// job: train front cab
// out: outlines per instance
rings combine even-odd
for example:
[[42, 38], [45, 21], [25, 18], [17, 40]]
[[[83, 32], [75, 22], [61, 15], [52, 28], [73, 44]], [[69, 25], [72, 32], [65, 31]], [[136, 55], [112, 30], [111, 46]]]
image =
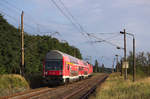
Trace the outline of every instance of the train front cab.
[[62, 54], [56, 51], [52, 51], [48, 53], [47, 54], [45, 60], [45, 62], [43, 66], [44, 70], [43, 69], [44, 75], [44, 82], [48, 84], [57, 84], [64, 83], [63, 74], [63, 65], [64, 63]]

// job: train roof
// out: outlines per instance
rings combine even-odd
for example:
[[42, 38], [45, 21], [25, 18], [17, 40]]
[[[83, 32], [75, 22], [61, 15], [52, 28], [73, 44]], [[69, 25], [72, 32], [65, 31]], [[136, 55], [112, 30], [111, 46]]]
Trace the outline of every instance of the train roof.
[[57, 50], [51, 50], [51, 51], [47, 53], [46, 58], [47, 59], [63, 59], [63, 56], [68, 56], [66, 57], [73, 58], [79, 60], [79, 59], [67, 54]]
[[52, 50], [46, 54], [46, 60], [57, 59], [63, 59], [63, 57], [67, 56], [70, 60], [72, 63], [78, 64], [78, 61], [82, 61], [86, 66], [87, 64], [88, 63], [84, 61], [79, 59], [67, 54], [57, 50]]

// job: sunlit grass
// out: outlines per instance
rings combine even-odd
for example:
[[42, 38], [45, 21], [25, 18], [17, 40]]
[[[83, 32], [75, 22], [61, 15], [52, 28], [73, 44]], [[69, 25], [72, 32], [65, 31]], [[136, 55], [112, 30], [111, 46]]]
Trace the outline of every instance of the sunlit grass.
[[13, 74], [7, 74], [3, 75], [0, 75], [0, 96], [8, 95], [18, 92], [23, 91], [30, 88], [29, 87], [29, 86], [27, 82], [22, 76]]
[[109, 76], [109, 78], [105, 81], [106, 82], [102, 84], [100, 88], [98, 88], [96, 92], [96, 96], [93, 96], [89, 99], [150, 99], [150, 78], [147, 78], [139, 79], [135, 82], [132, 82], [130, 75], [129, 78], [126, 82], [123, 77], [124, 76], [120, 76], [120, 74], [114, 73]]

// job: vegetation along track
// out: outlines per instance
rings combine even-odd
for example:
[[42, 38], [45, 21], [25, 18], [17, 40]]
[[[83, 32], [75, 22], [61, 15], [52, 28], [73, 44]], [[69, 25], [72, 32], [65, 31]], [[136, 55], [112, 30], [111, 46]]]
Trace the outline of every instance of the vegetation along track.
[[67, 85], [55, 87], [56, 88], [47, 88], [49, 87], [41, 88], [37, 89], [22, 93], [20, 93], [10, 96], [4, 97], [1, 99], [9, 99], [7, 98], [14, 99], [42, 99], [40, 98], [45, 99], [86, 99], [89, 95], [90, 94], [96, 89], [96, 86], [103, 82], [108, 76], [107, 74], [97, 74], [87, 79], [72, 83]]

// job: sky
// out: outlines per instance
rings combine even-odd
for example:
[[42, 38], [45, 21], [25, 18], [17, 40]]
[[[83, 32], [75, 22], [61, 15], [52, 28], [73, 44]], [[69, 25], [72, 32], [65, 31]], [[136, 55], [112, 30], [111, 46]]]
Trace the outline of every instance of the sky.
[[[99, 38], [107, 40], [118, 46], [123, 47], [123, 35], [118, 33], [124, 29], [129, 33], [134, 33], [136, 40], [136, 51], [137, 53], [142, 51], [149, 52], [150, 46], [149, 47], [150, 37], [150, 27], [149, 29], [150, 23], [150, 0], [0, 0], [0, 11], [8, 21], [10, 23], [16, 27], [18, 27], [20, 23], [20, 16], [23, 9], [24, 13], [24, 27], [25, 31], [31, 34], [48, 35], [52, 33], [59, 32], [59, 34], [52, 35], [52, 36], [57, 38], [61, 41], [66, 41], [70, 44], [80, 49], [81, 52], [84, 59], [91, 56], [93, 65], [96, 58], [101, 65], [102, 63], [107, 67], [112, 67], [113, 60], [116, 54], [123, 58], [123, 50], [117, 50], [115, 46], [105, 42], [94, 42], [98, 40], [91, 37], [84, 36], [81, 32], [81, 29], [78, 25], [77, 27], [73, 26], [71, 22], [65, 17], [55, 5], [52, 1], [55, 1], [65, 14], [69, 15], [68, 14], [61, 2], [64, 4], [67, 9], [71, 14], [75, 20], [74, 22], [77, 26], [78, 22], [87, 33], [91, 33], [95, 36]], [[132, 50], [132, 37], [127, 36], [127, 53]]]

